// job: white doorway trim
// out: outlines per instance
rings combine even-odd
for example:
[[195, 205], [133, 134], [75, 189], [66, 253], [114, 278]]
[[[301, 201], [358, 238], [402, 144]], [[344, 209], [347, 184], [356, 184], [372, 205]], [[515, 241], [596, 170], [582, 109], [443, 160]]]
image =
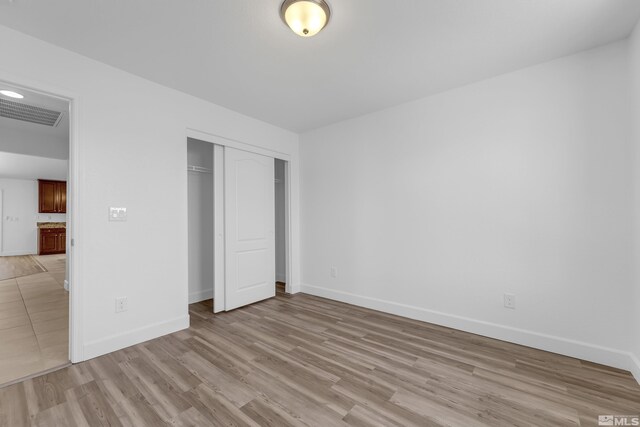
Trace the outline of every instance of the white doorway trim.
[[68, 205], [67, 220], [67, 249], [70, 302], [69, 307], [69, 359], [73, 363], [84, 361], [83, 320], [83, 262], [82, 257], [83, 249], [83, 230], [80, 212], [79, 194], [82, 181], [81, 176], [79, 141], [79, 114], [80, 96], [76, 93], [50, 84], [46, 82], [26, 79], [22, 76], [4, 72], [0, 69], [0, 82], [18, 88], [67, 101], [69, 105], [69, 163], [67, 189], [67, 201]]
[[4, 250], [4, 238], [3, 231], [4, 215], [3, 206], [4, 190], [0, 188], [0, 254], [2, 254]]
[[245, 151], [263, 155], [276, 158], [287, 161], [291, 161], [291, 157], [289, 154], [243, 142], [230, 139], [225, 137], [187, 128], [187, 137], [223, 146], [234, 148]]
[[[285, 292], [294, 293], [293, 280], [293, 259], [300, 259], [293, 251], [293, 242], [294, 236], [293, 232], [292, 197], [292, 189], [297, 187], [292, 184], [292, 158], [290, 154], [258, 146], [190, 128], [186, 128], [186, 137], [214, 144], [220, 146], [234, 148], [279, 159], [285, 161], [285, 194], [286, 240], [285, 248], [286, 260], [286, 283]], [[221, 252], [218, 248], [218, 230], [224, 230], [224, 223], [214, 225], [215, 240], [214, 253], [215, 262], [214, 283], [214, 293], [218, 293], [220, 288], [224, 288], [224, 249]], [[214, 188], [222, 201], [223, 183], [219, 190], [214, 178]], [[214, 155], [214, 175], [216, 168], [220, 169], [224, 162], [219, 166]], [[220, 248], [224, 247], [224, 240], [222, 240]], [[224, 218], [218, 214], [217, 218]]]
[[292, 242], [291, 238], [292, 234], [291, 207], [291, 161], [285, 161], [284, 175], [285, 193], [285, 270], [285, 293], [292, 293], [292, 271], [291, 254]]

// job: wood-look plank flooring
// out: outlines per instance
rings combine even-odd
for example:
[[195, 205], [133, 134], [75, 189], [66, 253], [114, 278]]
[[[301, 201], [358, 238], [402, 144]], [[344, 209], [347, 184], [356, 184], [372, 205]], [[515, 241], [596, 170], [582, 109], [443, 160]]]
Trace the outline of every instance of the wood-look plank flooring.
[[35, 260], [33, 256], [29, 255], [23, 256], [14, 256], [0, 257], [0, 281], [40, 273], [46, 271], [44, 267]]
[[0, 281], [0, 385], [55, 368], [68, 363], [69, 299], [68, 292], [63, 289], [65, 260], [62, 254], [37, 257], [42, 264], [50, 266], [50, 271]]
[[190, 305], [191, 328], [116, 352], [0, 390], [0, 426], [104, 425], [119, 426], [198, 426], [245, 425], [280, 426], [297, 425], [320, 426], [510, 426], [514, 425], [561, 426], [595, 426], [599, 414], [640, 414], [640, 387], [627, 372], [425, 323], [410, 320], [307, 295], [286, 296], [279, 292], [277, 297], [232, 312], [213, 315], [211, 301]]

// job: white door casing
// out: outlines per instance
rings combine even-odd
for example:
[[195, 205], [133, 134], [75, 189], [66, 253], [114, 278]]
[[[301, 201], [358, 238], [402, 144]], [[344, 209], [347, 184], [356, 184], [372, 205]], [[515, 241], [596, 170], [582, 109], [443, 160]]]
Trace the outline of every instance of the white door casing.
[[275, 296], [275, 232], [274, 158], [232, 148], [224, 147], [224, 171], [225, 259], [225, 310], [230, 310]]

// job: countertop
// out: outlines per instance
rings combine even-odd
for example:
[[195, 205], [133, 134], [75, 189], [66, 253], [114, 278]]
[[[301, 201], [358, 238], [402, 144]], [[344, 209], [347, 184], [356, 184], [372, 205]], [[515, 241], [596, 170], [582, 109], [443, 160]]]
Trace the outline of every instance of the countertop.
[[62, 228], [66, 228], [66, 223], [64, 222], [38, 222], [36, 226], [40, 229], [51, 229]]

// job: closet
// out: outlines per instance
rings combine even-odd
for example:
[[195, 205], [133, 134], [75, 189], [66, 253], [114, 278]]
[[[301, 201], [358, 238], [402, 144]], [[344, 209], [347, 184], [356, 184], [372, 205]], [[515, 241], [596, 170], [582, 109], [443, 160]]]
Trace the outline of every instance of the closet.
[[275, 227], [276, 273], [276, 281], [284, 284], [287, 282], [286, 271], [286, 216], [286, 162], [279, 159], [275, 159], [275, 175], [274, 179], [275, 195]]
[[188, 248], [189, 270], [188, 284], [189, 288], [189, 304], [213, 298], [214, 266], [214, 205], [213, 144], [188, 138], [187, 145], [188, 202]]
[[[279, 264], [281, 281], [286, 279], [286, 195], [286, 162], [278, 161], [271, 156], [252, 151], [250, 147], [240, 148], [187, 138], [188, 207], [188, 290], [190, 304], [212, 299], [214, 312], [227, 311], [276, 296], [276, 269]], [[276, 245], [280, 253], [276, 257]]]

